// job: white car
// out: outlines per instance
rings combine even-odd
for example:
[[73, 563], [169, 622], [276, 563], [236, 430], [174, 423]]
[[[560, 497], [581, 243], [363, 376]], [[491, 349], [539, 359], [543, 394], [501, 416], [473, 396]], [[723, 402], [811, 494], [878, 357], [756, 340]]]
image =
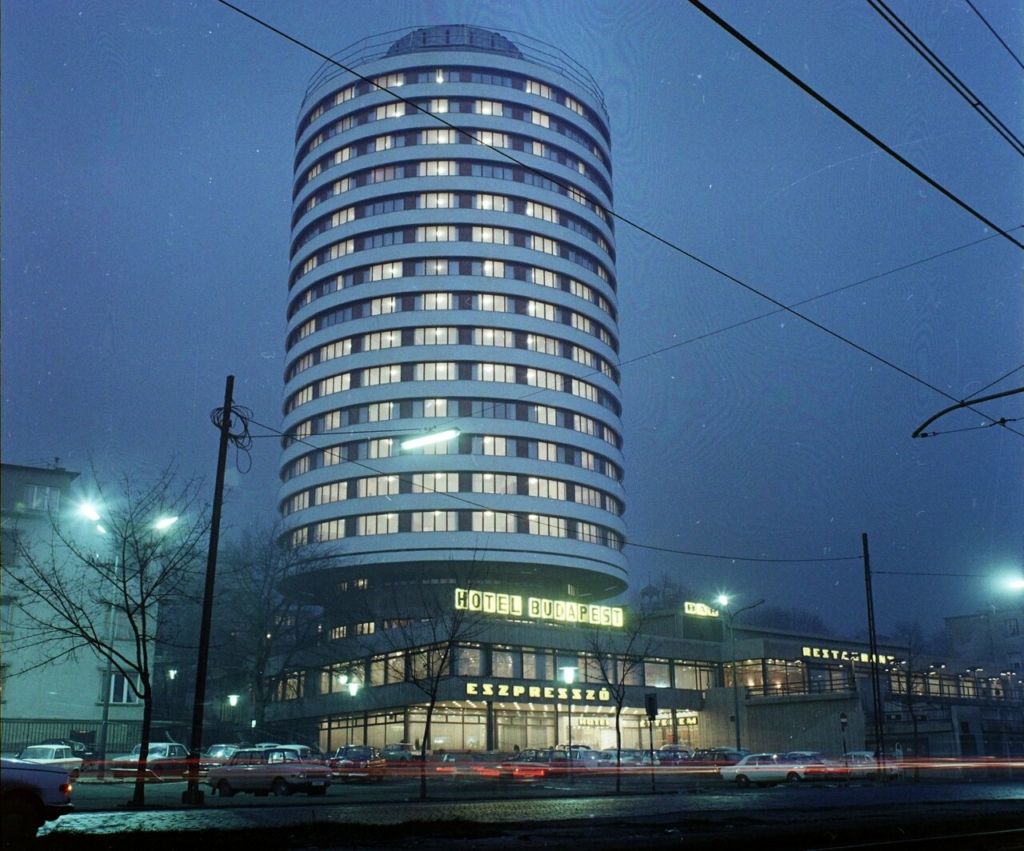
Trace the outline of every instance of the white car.
[[26, 748], [17, 754], [17, 758], [34, 763], [53, 766], [62, 769], [68, 773], [69, 777], [73, 780], [77, 779], [80, 775], [84, 759], [75, 756], [71, 748], [63, 745], [34, 745]]
[[[873, 751], [855, 751], [846, 753], [840, 758], [840, 762], [848, 768], [849, 777], [861, 779], [878, 779], [881, 775], [881, 766]], [[902, 771], [899, 761], [893, 757], [887, 757], [885, 761], [885, 774], [891, 778], [898, 777]]]
[[243, 748], [236, 751], [225, 765], [211, 767], [207, 776], [207, 784], [222, 797], [231, 797], [239, 792], [265, 796], [272, 793], [277, 796], [288, 796], [299, 790], [311, 796], [323, 796], [332, 781], [332, 770], [322, 763], [303, 760], [297, 751], [283, 746], [271, 748]]
[[29, 843], [43, 824], [74, 810], [71, 800], [72, 785], [68, 774], [63, 769], [15, 759], [4, 758], [0, 764], [0, 831], [4, 848], [21, 847]]
[[743, 788], [752, 784], [767, 786], [779, 783], [791, 783], [815, 779], [826, 779], [829, 775], [828, 767], [818, 761], [809, 759], [798, 759], [796, 755], [783, 753], [756, 753], [745, 756], [734, 765], [723, 766], [719, 769], [720, 775], [724, 780], [733, 781]]

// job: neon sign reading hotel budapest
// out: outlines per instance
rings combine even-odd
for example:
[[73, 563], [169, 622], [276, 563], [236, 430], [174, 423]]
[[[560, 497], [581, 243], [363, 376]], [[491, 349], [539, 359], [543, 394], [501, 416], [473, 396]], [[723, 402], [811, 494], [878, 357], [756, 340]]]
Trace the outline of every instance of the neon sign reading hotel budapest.
[[524, 617], [536, 620], [588, 624], [600, 626], [622, 627], [624, 622], [623, 608], [531, 597], [525, 598], [519, 595], [456, 588], [455, 593], [455, 609], [516, 617]]

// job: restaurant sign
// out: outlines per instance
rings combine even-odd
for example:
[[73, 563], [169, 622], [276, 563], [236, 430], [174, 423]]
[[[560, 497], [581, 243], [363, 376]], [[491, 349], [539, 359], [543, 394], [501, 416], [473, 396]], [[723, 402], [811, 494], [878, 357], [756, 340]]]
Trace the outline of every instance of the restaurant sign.
[[[872, 662], [872, 656], [869, 652], [832, 648], [804, 646], [801, 654], [806, 658], [821, 659], [833, 661], [840, 661], [869, 664]], [[873, 659], [879, 664], [896, 664], [895, 656], [879, 654]]]

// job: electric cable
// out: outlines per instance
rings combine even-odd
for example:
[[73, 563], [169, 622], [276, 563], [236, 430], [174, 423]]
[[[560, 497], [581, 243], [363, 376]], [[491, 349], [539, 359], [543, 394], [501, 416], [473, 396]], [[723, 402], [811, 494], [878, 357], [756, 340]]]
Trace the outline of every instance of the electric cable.
[[1006, 239], [1017, 248], [1024, 250], [1024, 244], [1011, 237], [1010, 230], [1005, 230], [994, 223], [901, 155], [832, 103], [740, 32], [698, 0], [689, 0], [690, 4], [714, 22], [768, 64], [848, 125], [921, 179], [984, 224]]
[[[805, 315], [652, 231], [648, 228], [591, 200], [610, 216], [757, 296], [775, 305], [779, 310], [787, 312], [910, 379], [955, 402], [961, 401], [935, 386]], [[1019, 248], [1024, 248], [1024, 244], [1018, 243], [1008, 232], [997, 226], [893, 151], [816, 93], [696, 0], [689, 0], [760, 56], [775, 67], [852, 126], [960, 206]], [[225, 0], [218, 2], [277, 35], [361, 80], [466, 137], [479, 142], [475, 134], [453, 124], [438, 114], [432, 113], [398, 93], [381, 85], [309, 45]], [[536, 169], [501, 149], [485, 143], [479, 144], [517, 165], [534, 173], [538, 173]], [[551, 177], [552, 182], [568, 191], [570, 187]], [[1004, 428], [1021, 437], [1023, 433], [1010, 428], [1004, 424]], [[994, 419], [978, 411], [974, 411], [987, 419]]]
[[910, 27], [881, 0], [867, 0], [868, 4], [885, 20], [887, 24], [905, 40], [943, 79], [959, 95], [998, 133], [1010, 144], [1018, 155], [1024, 156], [1024, 144], [1010, 130], [936, 55], [914, 32]]
[[1010, 48], [1003, 39], [974, 5], [971, 0], [964, 0], [966, 3], [1004, 48], [1014, 61], [1024, 69], [1024, 63]]

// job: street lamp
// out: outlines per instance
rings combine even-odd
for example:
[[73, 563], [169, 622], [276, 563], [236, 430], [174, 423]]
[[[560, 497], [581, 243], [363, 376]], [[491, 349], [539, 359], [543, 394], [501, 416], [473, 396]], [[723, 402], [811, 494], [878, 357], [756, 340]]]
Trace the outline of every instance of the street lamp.
[[568, 701], [568, 751], [567, 755], [568, 759], [567, 765], [569, 782], [572, 783], [572, 760], [573, 756], [572, 749], [572, 691], [571, 686], [575, 682], [577, 670], [576, 666], [564, 666], [560, 668], [562, 681], [570, 688], [567, 689]]
[[720, 595], [717, 602], [727, 611], [731, 646], [731, 668], [736, 746], [738, 752], [741, 748], [741, 725], [739, 707], [739, 695], [736, 666], [737, 666], [736, 646], [734, 624], [735, 617], [743, 612], [753, 609], [763, 604], [765, 600], [763, 599], [735, 611], [728, 611], [729, 599], [727, 595]]

